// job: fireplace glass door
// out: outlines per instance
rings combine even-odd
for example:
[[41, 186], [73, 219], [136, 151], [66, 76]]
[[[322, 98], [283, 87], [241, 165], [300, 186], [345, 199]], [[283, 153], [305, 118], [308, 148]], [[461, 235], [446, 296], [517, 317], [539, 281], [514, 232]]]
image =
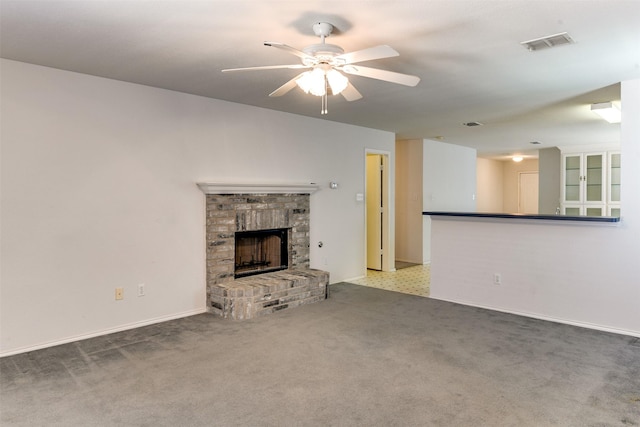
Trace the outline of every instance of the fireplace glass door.
[[275, 229], [271, 230], [263, 230], [240, 232], [235, 232], [235, 278], [280, 270], [288, 269], [288, 229]]

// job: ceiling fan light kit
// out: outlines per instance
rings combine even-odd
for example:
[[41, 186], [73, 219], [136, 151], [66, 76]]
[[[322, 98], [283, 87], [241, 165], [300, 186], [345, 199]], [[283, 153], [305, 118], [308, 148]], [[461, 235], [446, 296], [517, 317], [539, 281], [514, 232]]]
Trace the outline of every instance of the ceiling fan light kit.
[[288, 52], [300, 58], [301, 64], [250, 67], [244, 68], [225, 69], [221, 72], [279, 69], [311, 69], [296, 76], [268, 95], [272, 97], [283, 96], [298, 85], [305, 93], [322, 97], [321, 114], [327, 114], [327, 95], [335, 95], [342, 94], [347, 101], [354, 101], [363, 97], [343, 73], [375, 79], [408, 86], [416, 86], [420, 80], [420, 77], [368, 67], [351, 65], [360, 62], [399, 56], [398, 52], [386, 45], [382, 45], [347, 53], [339, 46], [325, 43], [325, 39], [330, 36], [334, 28], [332, 24], [324, 22], [318, 22], [313, 25], [314, 34], [321, 38], [321, 43], [308, 46], [300, 50], [278, 42], [264, 42], [265, 46], [274, 47]]
[[340, 93], [346, 88], [349, 83], [348, 79], [338, 71], [328, 66], [317, 66], [312, 71], [308, 71], [298, 76], [295, 83], [306, 93], [310, 93], [316, 96], [326, 96], [330, 89], [331, 94], [336, 95]]

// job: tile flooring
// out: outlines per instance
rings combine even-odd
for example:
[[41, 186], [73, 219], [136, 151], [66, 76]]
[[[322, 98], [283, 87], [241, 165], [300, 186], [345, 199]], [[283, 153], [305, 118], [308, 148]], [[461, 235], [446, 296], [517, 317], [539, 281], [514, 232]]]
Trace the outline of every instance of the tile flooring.
[[430, 275], [430, 265], [416, 265], [404, 268], [400, 268], [393, 272], [385, 272], [373, 270], [367, 270], [367, 274], [365, 278], [347, 281], [350, 283], [408, 294], [416, 295], [425, 297], [429, 297]]

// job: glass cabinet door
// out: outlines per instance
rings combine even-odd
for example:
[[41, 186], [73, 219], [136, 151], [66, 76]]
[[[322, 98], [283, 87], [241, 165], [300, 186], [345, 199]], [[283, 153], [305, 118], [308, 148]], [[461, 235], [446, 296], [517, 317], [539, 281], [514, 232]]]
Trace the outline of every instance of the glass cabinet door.
[[609, 174], [609, 202], [620, 202], [621, 172], [621, 157], [620, 153], [610, 153]]
[[580, 201], [581, 167], [581, 155], [569, 155], [565, 157], [564, 171], [565, 175], [564, 180], [564, 201], [573, 201], [577, 202]]
[[603, 209], [604, 211], [604, 207], [586, 207], [585, 211], [585, 215], [588, 216], [603, 216], [604, 214]]
[[585, 172], [586, 179], [585, 196], [585, 202], [599, 202], [604, 201], [603, 187], [604, 183], [604, 174], [605, 170], [604, 165], [604, 154], [589, 154], [585, 156], [586, 171]]
[[565, 215], [576, 216], [580, 216], [581, 212], [580, 211], [580, 207], [565, 207], [564, 209], [564, 213]]

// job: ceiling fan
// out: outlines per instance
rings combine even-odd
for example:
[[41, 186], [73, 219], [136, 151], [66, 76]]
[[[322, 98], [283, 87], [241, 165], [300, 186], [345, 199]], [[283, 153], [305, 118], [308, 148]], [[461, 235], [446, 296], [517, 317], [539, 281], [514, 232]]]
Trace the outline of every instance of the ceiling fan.
[[386, 45], [382, 45], [347, 53], [339, 46], [325, 43], [325, 38], [331, 34], [334, 28], [332, 24], [324, 22], [318, 22], [313, 25], [314, 34], [321, 38], [321, 43], [311, 45], [299, 50], [284, 44], [275, 42], [264, 42], [264, 46], [269, 46], [284, 50], [300, 58], [302, 64], [265, 66], [225, 69], [221, 72], [264, 70], [279, 69], [311, 69], [296, 76], [268, 95], [272, 97], [281, 96], [298, 86], [306, 93], [322, 97], [321, 114], [327, 114], [327, 95], [333, 95], [342, 94], [347, 101], [353, 101], [363, 98], [361, 94], [349, 81], [343, 73], [371, 78], [414, 87], [420, 82], [420, 77], [385, 70], [355, 65], [360, 62], [398, 56], [398, 52]]

